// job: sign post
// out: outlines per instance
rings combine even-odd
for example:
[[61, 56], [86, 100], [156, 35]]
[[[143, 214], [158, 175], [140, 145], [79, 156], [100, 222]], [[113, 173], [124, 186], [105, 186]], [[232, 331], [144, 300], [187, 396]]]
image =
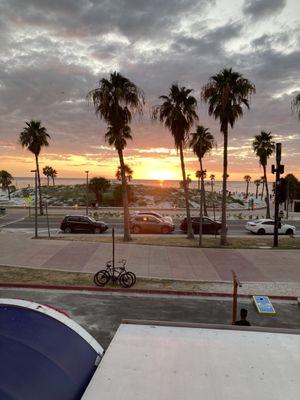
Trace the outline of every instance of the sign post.
[[275, 172], [275, 213], [274, 220], [275, 218], [274, 230], [274, 234], [273, 247], [278, 247], [278, 230], [280, 221], [279, 214], [279, 204], [280, 200], [279, 197], [281, 186], [280, 173], [281, 175], [284, 171], [284, 165], [281, 165], [281, 143], [276, 143], [276, 169], [274, 165], [272, 165], [272, 171], [273, 175]]

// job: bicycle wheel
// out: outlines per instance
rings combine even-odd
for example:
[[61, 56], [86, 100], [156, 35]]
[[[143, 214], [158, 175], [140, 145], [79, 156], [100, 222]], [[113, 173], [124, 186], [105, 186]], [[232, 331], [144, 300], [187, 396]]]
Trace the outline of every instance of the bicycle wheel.
[[120, 275], [119, 280], [119, 281], [122, 287], [127, 288], [131, 287], [134, 283], [134, 279], [132, 275], [132, 273], [126, 272]]
[[133, 279], [133, 284], [132, 284], [133, 286], [136, 282], [136, 278], [137, 279], [135, 274], [133, 272], [129, 271], [126, 272], [131, 275]]
[[110, 279], [110, 274], [105, 270], [99, 270], [94, 276], [94, 283], [99, 286], [103, 286], [107, 284]]

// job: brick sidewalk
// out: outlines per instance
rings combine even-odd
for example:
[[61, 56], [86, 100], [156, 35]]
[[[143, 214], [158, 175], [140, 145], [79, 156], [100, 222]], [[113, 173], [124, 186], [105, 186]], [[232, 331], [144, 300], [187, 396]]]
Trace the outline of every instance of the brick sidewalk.
[[[186, 279], [190, 280], [219, 282], [224, 281], [231, 281], [232, 277], [231, 270], [234, 269], [238, 275], [240, 280], [246, 282], [300, 282], [300, 250], [274, 250], [264, 249], [254, 250], [246, 249], [242, 250], [224, 249], [206, 249], [160, 246], [151, 246], [128, 244], [116, 244], [116, 259], [126, 258], [128, 268], [139, 276], [175, 279]], [[111, 259], [111, 244], [60, 240], [32, 240], [28, 235], [5, 233], [0, 233], [0, 265], [33, 267], [83, 272], [95, 272], [104, 267], [107, 260]]]

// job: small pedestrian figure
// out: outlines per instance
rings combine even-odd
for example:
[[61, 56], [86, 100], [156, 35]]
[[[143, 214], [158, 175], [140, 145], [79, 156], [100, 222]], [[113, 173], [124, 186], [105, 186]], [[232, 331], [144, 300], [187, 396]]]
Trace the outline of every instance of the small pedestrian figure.
[[250, 322], [246, 320], [247, 316], [248, 310], [244, 308], [243, 307], [240, 311], [240, 317], [241, 319], [237, 321], [235, 321], [234, 325], [247, 326], [251, 326]]

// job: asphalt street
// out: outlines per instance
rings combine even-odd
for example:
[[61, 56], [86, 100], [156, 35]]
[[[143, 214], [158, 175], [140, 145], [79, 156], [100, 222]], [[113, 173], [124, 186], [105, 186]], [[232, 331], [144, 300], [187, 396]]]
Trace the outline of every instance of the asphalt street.
[[[210, 323], [231, 325], [232, 299], [224, 299], [175, 296], [107, 294], [103, 294], [83, 292], [73, 292], [45, 290], [7, 289], [0, 289], [0, 298], [15, 298], [28, 300], [56, 307], [64, 311], [72, 318], [90, 332], [103, 347], [107, 348], [119, 325], [123, 319], [155, 320], [179, 322]], [[288, 302], [272, 302], [277, 314], [273, 316], [262, 316], [258, 315], [251, 300], [243, 299], [238, 302], [239, 309], [243, 307], [248, 308], [248, 319], [253, 326], [259, 326], [296, 329], [300, 328], [299, 304]]]
[[[24, 213], [19, 215], [14, 219], [18, 220], [14, 223], [12, 218], [8, 221], [6, 226], [2, 226], [2, 229], [5, 228], [20, 230], [24, 230], [32, 232], [34, 231], [34, 226], [35, 222], [33, 217], [28, 218], [27, 216], [23, 219], [19, 220]], [[245, 228], [246, 220], [228, 220], [228, 235], [239, 236], [247, 236], [251, 235]], [[123, 233], [123, 223], [121, 218], [106, 218], [102, 220], [111, 228], [114, 225], [116, 234], [120, 234]], [[61, 217], [50, 216], [49, 221], [49, 225], [52, 232], [58, 232], [59, 230], [60, 224], [63, 218]], [[47, 220], [45, 216], [38, 218], [38, 225], [39, 229], [43, 230], [47, 230]], [[174, 218], [174, 222], [176, 227], [173, 234], [185, 234], [179, 229], [180, 223], [180, 219]], [[298, 233], [300, 229], [300, 221], [285, 221], [295, 226], [296, 226]], [[108, 229], [104, 235], [111, 235], [111, 229]], [[6, 223], [2, 220], [2, 225]], [[1, 218], [0, 220], [0, 227], [1, 225]]]

